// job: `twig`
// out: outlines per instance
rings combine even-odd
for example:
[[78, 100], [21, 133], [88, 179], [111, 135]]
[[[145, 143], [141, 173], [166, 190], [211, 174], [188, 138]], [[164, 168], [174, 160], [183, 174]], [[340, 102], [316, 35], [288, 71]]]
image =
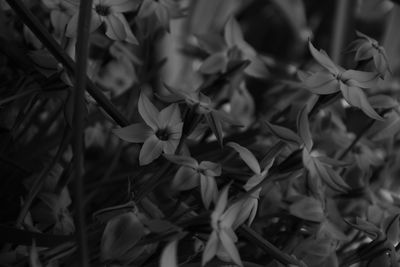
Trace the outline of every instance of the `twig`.
[[84, 150], [83, 137], [84, 133], [85, 95], [85, 90], [87, 78], [86, 74], [87, 66], [87, 61], [89, 53], [89, 42], [90, 26], [92, 11], [92, 0], [80, 1], [77, 34], [77, 41], [76, 56], [77, 60], [75, 78], [75, 90], [73, 90], [74, 101], [73, 124], [73, 141], [74, 167], [74, 176], [76, 207], [77, 242], [78, 243], [80, 260], [80, 266], [85, 267], [89, 266], [89, 261], [85, 217], [85, 213], [83, 197], [84, 193]]

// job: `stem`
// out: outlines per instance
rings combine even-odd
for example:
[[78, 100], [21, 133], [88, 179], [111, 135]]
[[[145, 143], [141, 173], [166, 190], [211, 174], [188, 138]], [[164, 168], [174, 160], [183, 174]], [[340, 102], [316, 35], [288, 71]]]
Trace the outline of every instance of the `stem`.
[[84, 133], [85, 95], [87, 65], [87, 61], [89, 54], [89, 42], [90, 26], [92, 11], [92, 0], [80, 1], [77, 34], [76, 57], [77, 61], [76, 63], [75, 90], [73, 90], [74, 111], [73, 116], [73, 139], [74, 169], [76, 208], [77, 241], [79, 249], [80, 266], [85, 267], [89, 266], [89, 262], [85, 218], [85, 211], [83, 202], [84, 188], [84, 148], [83, 137]]
[[[22, 21], [35, 35], [58, 61], [64, 66], [66, 70], [74, 75], [77, 73], [74, 62], [65, 52], [30, 10], [23, 4], [21, 0], [5, 0]], [[129, 125], [128, 121], [107, 98], [89, 79], [86, 83], [86, 88], [88, 92], [96, 101], [116, 123], [123, 127]]]

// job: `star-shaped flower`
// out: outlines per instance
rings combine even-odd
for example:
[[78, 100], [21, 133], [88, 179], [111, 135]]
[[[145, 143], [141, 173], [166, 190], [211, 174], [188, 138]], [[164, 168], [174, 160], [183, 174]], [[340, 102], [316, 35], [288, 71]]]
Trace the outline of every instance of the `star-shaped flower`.
[[371, 89], [377, 86], [378, 75], [374, 73], [354, 70], [346, 70], [334, 63], [323, 50], [317, 51], [313, 45], [309, 41], [309, 48], [311, 53], [314, 58], [324, 69], [324, 70], [314, 73], [307, 73], [299, 71], [298, 74], [300, 79], [305, 85], [307, 89], [313, 93], [322, 95], [327, 94], [332, 94], [341, 91], [344, 98], [350, 105], [361, 109], [365, 114], [374, 119], [379, 120], [384, 120], [372, 107], [368, 101], [367, 97], [362, 89]]
[[42, 1], [46, 7], [50, 9], [50, 20], [52, 25], [54, 29], [54, 32], [57, 37], [61, 37], [65, 33], [67, 24], [71, 18], [72, 15], [76, 12], [77, 12], [77, 6], [66, 0], [42, 0]]
[[387, 71], [391, 72], [388, 60], [385, 49], [381, 46], [379, 44], [376, 40], [362, 33], [357, 31], [356, 34], [358, 39], [354, 41], [350, 44], [349, 51], [351, 52], [355, 51], [355, 60], [357, 61], [368, 60], [372, 59], [374, 63], [375, 67], [381, 76], [382, 78]]
[[[111, 39], [114, 40], [126, 41], [133, 44], [139, 44], [136, 38], [133, 34], [127, 21], [122, 13], [136, 10], [139, 4], [139, 2], [135, 0], [93, 0], [91, 20], [90, 31], [92, 32], [99, 28], [104, 22], [106, 30], [105, 34]], [[66, 35], [70, 37], [76, 37], [79, 12], [76, 12], [72, 17], [67, 26]], [[77, 6], [79, 6], [79, 2], [76, 0], [67, 0]]]
[[236, 265], [243, 266], [239, 253], [235, 245], [237, 238], [236, 234], [232, 229], [232, 225], [241, 209], [227, 209], [229, 184], [223, 188], [221, 192], [214, 210], [211, 215], [211, 225], [213, 230], [209, 238], [202, 255], [202, 264], [203, 266], [216, 255], [218, 257], [223, 260], [232, 260]]
[[172, 187], [181, 190], [188, 190], [200, 185], [200, 189], [203, 202], [204, 206], [208, 209], [212, 201], [216, 202], [218, 195], [218, 188], [214, 177], [221, 175], [221, 165], [208, 161], [203, 161], [198, 163], [196, 159], [187, 156], [173, 155], [164, 155], [167, 159], [181, 166], [178, 170], [172, 182]]
[[212, 74], [220, 72], [224, 73], [227, 70], [229, 62], [233, 60], [249, 60], [251, 64], [243, 71], [248, 75], [260, 78], [265, 78], [269, 73], [264, 63], [260, 59], [254, 48], [252, 47], [245, 41], [239, 23], [232, 16], [225, 25], [223, 38], [219, 35], [212, 33], [198, 36], [199, 44], [211, 55], [207, 58], [206, 58], [200, 68], [201, 73]]
[[[227, 145], [235, 150], [246, 164], [254, 173], [249, 179], [243, 187], [246, 191], [250, 191], [254, 187], [258, 185], [267, 175], [270, 169], [273, 164], [274, 160], [271, 160], [265, 167], [262, 171], [259, 163], [253, 153], [246, 148], [238, 144], [230, 141]], [[234, 203], [230, 208], [233, 209], [238, 209], [241, 211], [238, 215], [232, 226], [233, 229], [235, 229], [247, 220], [249, 226], [253, 221], [257, 213], [259, 199], [262, 188], [260, 188], [253, 192], [250, 196], [239, 201]]]
[[150, 163], [161, 155], [162, 152], [169, 154], [174, 154], [181, 137], [183, 124], [178, 104], [172, 104], [160, 111], [154, 106], [145, 94], [141, 93], [138, 103], [139, 112], [145, 123], [136, 123], [113, 131], [118, 137], [125, 141], [135, 143], [144, 143], [139, 154], [139, 161], [140, 165], [145, 165]]

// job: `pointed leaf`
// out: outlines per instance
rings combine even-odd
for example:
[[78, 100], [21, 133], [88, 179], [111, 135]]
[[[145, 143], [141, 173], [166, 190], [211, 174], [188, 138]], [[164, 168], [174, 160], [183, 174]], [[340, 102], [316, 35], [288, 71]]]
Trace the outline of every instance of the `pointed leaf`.
[[222, 148], [223, 144], [223, 133], [222, 126], [220, 121], [217, 117], [213, 112], [209, 112], [211, 113], [205, 114], [205, 117], [210, 128], [216, 137], [218, 142]]

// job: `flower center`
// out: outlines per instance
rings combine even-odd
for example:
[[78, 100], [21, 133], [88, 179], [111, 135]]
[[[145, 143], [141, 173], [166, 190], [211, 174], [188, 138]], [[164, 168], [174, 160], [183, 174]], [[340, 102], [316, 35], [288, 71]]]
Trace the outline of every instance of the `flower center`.
[[156, 133], [157, 138], [163, 141], [165, 141], [169, 139], [170, 134], [168, 130], [169, 129], [159, 129]]
[[96, 5], [95, 8], [96, 13], [97, 13], [101, 16], [108, 16], [110, 13], [110, 8], [109, 6], [101, 5]]

